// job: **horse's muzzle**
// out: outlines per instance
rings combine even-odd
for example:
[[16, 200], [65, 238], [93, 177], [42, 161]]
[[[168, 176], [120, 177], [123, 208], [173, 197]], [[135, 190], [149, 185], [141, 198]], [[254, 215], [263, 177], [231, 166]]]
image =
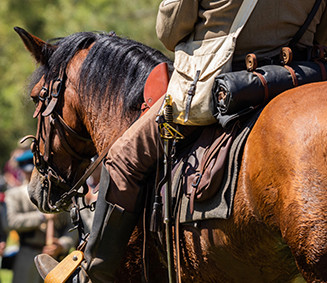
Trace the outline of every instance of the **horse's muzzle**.
[[57, 192], [57, 187], [49, 196], [49, 181], [47, 177], [47, 176], [40, 174], [36, 168], [33, 171], [30, 182], [28, 186], [28, 191], [30, 199], [38, 208], [41, 212], [47, 213], [51, 213], [58, 212], [58, 210], [53, 209], [49, 204], [49, 202], [54, 203], [60, 199], [60, 192]]

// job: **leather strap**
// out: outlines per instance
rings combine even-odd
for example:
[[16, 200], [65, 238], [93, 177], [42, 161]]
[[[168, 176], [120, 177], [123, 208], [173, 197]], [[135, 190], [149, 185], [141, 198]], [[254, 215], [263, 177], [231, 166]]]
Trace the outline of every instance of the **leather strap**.
[[294, 48], [295, 46], [299, 41], [311, 23], [317, 12], [319, 8], [322, 1], [323, 0], [316, 0], [316, 1], [313, 7], [304, 23], [301, 27], [297, 32], [291, 41], [290, 40], [289, 46], [290, 48]]
[[179, 200], [179, 204], [178, 205], [175, 223], [175, 237], [176, 261], [176, 282], [178, 283], [182, 283], [181, 274], [181, 251], [180, 228], [180, 222], [181, 206], [182, 202], [180, 198]]
[[315, 61], [319, 66], [321, 70], [321, 74], [322, 78], [323, 81], [327, 80], [327, 74], [325, 66], [325, 64], [318, 60], [315, 60]]
[[51, 99], [45, 110], [42, 114], [44, 117], [48, 116], [52, 113], [58, 103], [60, 92], [61, 94], [62, 86], [65, 82], [65, 72], [63, 68], [61, 68], [59, 72], [59, 77], [55, 80], [51, 82], [50, 93]]
[[43, 86], [40, 92], [38, 98], [39, 96], [39, 101], [34, 112], [33, 117], [34, 118], [36, 118], [43, 109], [45, 104], [44, 103], [44, 102], [48, 95], [48, 89], [45, 85], [44, 74], [43, 77], [41, 79], [40, 84], [41, 82]]
[[296, 74], [293, 68], [287, 65], [284, 65], [284, 69], [285, 67], [289, 72], [291, 74], [293, 85], [294, 87], [298, 86], [298, 80], [296, 76]]
[[254, 71], [253, 74], [255, 74], [260, 80], [264, 88], [265, 95], [263, 103], [264, 104], [268, 101], [269, 95], [269, 91], [267, 82], [263, 75], [259, 73]]
[[196, 73], [195, 77], [190, 87], [190, 88], [187, 93], [186, 106], [185, 111], [185, 115], [184, 122], [186, 123], [188, 121], [190, 109], [191, 108], [191, 104], [194, 94], [195, 96], [196, 85], [199, 79], [200, 74], [200, 70], [197, 70]]
[[76, 195], [78, 191], [83, 185], [86, 181], [88, 177], [92, 174], [99, 164], [100, 164], [107, 154], [109, 150], [111, 145], [109, 145], [101, 154], [91, 165], [86, 171], [82, 177], [79, 180], [73, 187], [72, 189], [65, 193], [61, 196], [61, 199], [56, 202], [54, 207], [59, 207], [64, 203], [71, 199], [72, 197]]

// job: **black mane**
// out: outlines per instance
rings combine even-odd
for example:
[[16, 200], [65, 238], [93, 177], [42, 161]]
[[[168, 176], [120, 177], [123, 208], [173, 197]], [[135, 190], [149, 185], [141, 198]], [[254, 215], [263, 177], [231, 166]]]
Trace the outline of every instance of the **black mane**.
[[158, 64], [162, 62], [168, 62], [170, 71], [172, 68], [172, 62], [159, 51], [132, 40], [116, 36], [111, 33], [79, 32], [64, 38], [58, 39], [53, 43], [57, 48], [50, 56], [48, 65], [42, 66], [36, 71], [34, 82], [44, 74], [48, 82], [58, 77], [60, 68], [65, 69], [70, 61], [77, 51], [87, 48], [93, 44], [82, 66], [80, 76], [79, 94], [81, 98], [89, 103], [96, 103], [98, 107], [103, 107], [109, 96], [111, 101], [122, 98], [124, 103], [124, 112], [138, 111], [143, 101], [143, 90], [146, 79], [153, 68]]

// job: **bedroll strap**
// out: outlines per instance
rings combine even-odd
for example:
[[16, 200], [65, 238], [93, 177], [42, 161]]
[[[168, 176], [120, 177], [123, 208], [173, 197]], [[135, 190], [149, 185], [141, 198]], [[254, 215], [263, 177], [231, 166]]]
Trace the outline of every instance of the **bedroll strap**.
[[84, 257], [84, 256], [83, 252], [76, 250], [71, 253], [64, 258], [55, 268], [51, 270], [45, 278], [44, 282], [47, 283], [63, 283], [67, 281], [68, 279], [78, 267], [82, 261]]

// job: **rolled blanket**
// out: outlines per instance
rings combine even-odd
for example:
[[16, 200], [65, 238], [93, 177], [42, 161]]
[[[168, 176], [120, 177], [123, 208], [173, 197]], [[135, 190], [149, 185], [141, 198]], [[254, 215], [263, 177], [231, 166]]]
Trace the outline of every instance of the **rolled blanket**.
[[[266, 65], [255, 70], [255, 72], [250, 72], [246, 70], [221, 74], [216, 77], [212, 90], [213, 100], [213, 114], [221, 125], [225, 126], [229, 121], [249, 112], [258, 107], [263, 106], [276, 96], [281, 93], [291, 88], [295, 87], [291, 72], [283, 66], [277, 65]], [[288, 65], [294, 70], [296, 77], [298, 86], [305, 84], [324, 80], [323, 72], [326, 72], [326, 63], [320, 63], [309, 61], [299, 61]], [[266, 90], [262, 81], [257, 74], [261, 74], [266, 84]]]

